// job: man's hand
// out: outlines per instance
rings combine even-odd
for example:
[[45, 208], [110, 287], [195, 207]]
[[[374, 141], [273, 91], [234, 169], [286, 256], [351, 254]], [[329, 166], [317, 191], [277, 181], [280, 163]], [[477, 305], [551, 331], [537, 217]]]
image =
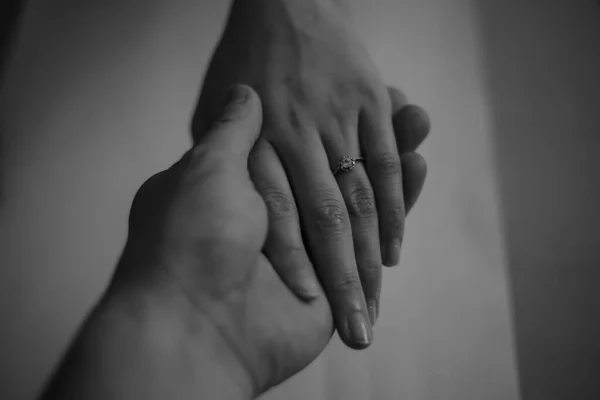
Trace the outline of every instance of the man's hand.
[[311, 303], [302, 302], [283, 284], [267, 259], [261, 252], [267, 232], [267, 210], [264, 202], [251, 181], [247, 168], [248, 155], [260, 131], [262, 114], [260, 100], [254, 91], [245, 86], [238, 86], [235, 92], [236, 99], [188, 153], [170, 169], [150, 178], [138, 192], [131, 211], [130, 236], [115, 278], [115, 285], [126, 289], [130, 286], [167, 301], [178, 297], [193, 308], [193, 312], [182, 311], [178, 316], [192, 324], [196, 318], [212, 325], [226, 347], [234, 354], [254, 385], [255, 395], [287, 378], [306, 366], [322, 351], [333, 333], [331, 312], [324, 295], [317, 286], [317, 298]]
[[226, 108], [192, 149], [171, 168], [152, 177], [138, 191], [131, 210], [129, 237], [118, 267], [107, 292], [83, 327], [46, 392], [44, 399], [194, 399], [205, 398], [250, 399], [279, 383], [305, 367], [316, 358], [329, 341], [333, 332], [333, 320], [324, 293], [317, 287], [317, 298], [308, 304], [297, 298], [281, 280], [261, 251], [267, 234], [267, 208], [251, 181], [247, 167], [248, 155], [260, 131], [262, 114], [260, 99], [250, 87], [236, 86]]
[[[300, 298], [309, 300], [319, 293], [315, 268], [327, 293], [341, 338], [351, 347], [362, 348], [370, 344], [372, 337], [369, 320], [373, 323], [377, 317], [381, 282], [381, 264], [394, 265], [398, 263], [406, 213], [403, 183], [413, 184], [412, 173], [402, 174], [407, 160], [400, 158], [391, 120], [392, 106], [388, 94], [366, 52], [329, 0], [236, 0], [232, 9], [227, 27], [207, 72], [193, 127], [194, 139], [200, 141], [213, 112], [216, 101], [231, 83], [244, 82], [255, 88], [263, 100], [265, 121], [262, 134], [249, 160], [251, 176], [268, 207], [270, 226], [264, 251], [281, 277]], [[365, 156], [366, 164], [358, 163], [353, 171], [332, 175], [341, 156]], [[407, 155], [410, 164], [424, 170], [423, 160], [416, 155]], [[422, 119], [423, 114], [403, 113], [401, 119], [416, 115]], [[418, 195], [423, 180], [412, 186]]]

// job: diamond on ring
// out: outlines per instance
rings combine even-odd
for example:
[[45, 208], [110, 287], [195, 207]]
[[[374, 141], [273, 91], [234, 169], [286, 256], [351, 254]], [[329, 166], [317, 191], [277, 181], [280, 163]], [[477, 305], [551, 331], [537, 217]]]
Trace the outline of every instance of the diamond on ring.
[[338, 163], [338, 168], [334, 171], [334, 175], [335, 175], [339, 172], [347, 172], [353, 170], [356, 164], [356, 162], [360, 161], [364, 161], [364, 157], [358, 157], [345, 156], [341, 157]]
[[356, 162], [354, 158], [349, 156], [344, 156], [340, 159], [339, 164], [339, 169], [344, 172], [351, 171], [355, 166]]

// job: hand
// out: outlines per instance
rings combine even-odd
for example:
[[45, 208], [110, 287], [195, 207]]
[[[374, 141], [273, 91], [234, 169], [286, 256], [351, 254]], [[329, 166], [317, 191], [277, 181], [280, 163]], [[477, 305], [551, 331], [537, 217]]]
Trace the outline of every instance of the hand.
[[[398, 154], [390, 117], [392, 110], [389, 97], [369, 57], [337, 12], [325, 1], [239, 0], [234, 3], [226, 30], [208, 69], [193, 125], [194, 139], [199, 141], [214, 111], [214, 105], [228, 86], [236, 82], [244, 82], [256, 88], [264, 102], [264, 130], [249, 160], [251, 176], [268, 207], [270, 226], [264, 251], [281, 277], [301, 299], [314, 299], [319, 290], [313, 267], [314, 263], [327, 293], [341, 338], [352, 348], [365, 348], [372, 340], [371, 330], [363, 331], [364, 320], [374, 322], [377, 316], [381, 282], [381, 264], [394, 265], [398, 263], [406, 211], [404, 207], [402, 163]], [[359, 163], [353, 171], [332, 175], [342, 155], [365, 156], [366, 164]], [[419, 163], [421, 170], [425, 165], [418, 156], [408, 155], [409, 163]]]
[[[307, 366], [325, 347], [334, 331], [331, 313], [323, 292], [311, 303], [300, 301], [280, 279], [265, 256], [261, 253], [268, 227], [266, 205], [252, 183], [247, 168], [247, 157], [260, 131], [262, 115], [260, 101], [256, 93], [246, 86], [238, 86], [235, 92], [237, 99], [184, 157], [171, 168], [152, 177], [140, 189], [132, 205], [128, 243], [114, 279], [114, 286], [130, 292], [134, 290], [173, 306], [173, 317], [184, 321], [184, 325], [193, 326], [197, 320], [214, 328], [223, 346], [232, 353], [239, 364], [233, 370], [243, 370], [254, 388], [252, 394], [256, 395]], [[185, 353], [194, 354], [193, 349], [183, 349]]]

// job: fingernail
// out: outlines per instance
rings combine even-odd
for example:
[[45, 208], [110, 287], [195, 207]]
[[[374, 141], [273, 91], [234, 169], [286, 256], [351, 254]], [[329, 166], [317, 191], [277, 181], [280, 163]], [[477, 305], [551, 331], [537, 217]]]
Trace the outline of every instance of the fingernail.
[[349, 319], [349, 330], [351, 341], [355, 344], [362, 346], [367, 346], [371, 343], [372, 339], [372, 334], [371, 327], [364, 315], [363, 312], [358, 311], [353, 313]]
[[375, 299], [371, 299], [367, 301], [367, 306], [370, 318], [371, 323], [372, 327], [375, 323], [378, 315], [377, 306], [378, 301]]
[[224, 99], [223, 103], [223, 107], [226, 108], [233, 105], [242, 103], [246, 101], [249, 97], [249, 92], [246, 86], [242, 85], [235, 85], [229, 89]]
[[389, 266], [395, 266], [399, 263], [400, 251], [400, 246], [401, 248], [400, 242], [398, 238], [393, 238], [395, 239], [390, 240], [387, 245], [385, 249], [384, 260], [384, 265]]

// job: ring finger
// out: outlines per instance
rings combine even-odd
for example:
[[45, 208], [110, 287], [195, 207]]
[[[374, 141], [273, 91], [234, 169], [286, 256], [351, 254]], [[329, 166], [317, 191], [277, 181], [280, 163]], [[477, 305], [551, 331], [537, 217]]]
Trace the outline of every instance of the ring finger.
[[[357, 131], [358, 119], [341, 128], [344, 130], [344, 143], [329, 143], [328, 154], [344, 155], [339, 161], [334, 159], [335, 164], [333, 170], [348, 211], [351, 225], [356, 260], [371, 323], [375, 323], [378, 313], [377, 306], [381, 289], [382, 262], [381, 257], [379, 239], [378, 217], [374, 194], [362, 160], [353, 161], [347, 156], [354, 157], [360, 155], [360, 148]], [[344, 171], [341, 167], [342, 159], [346, 160], [352, 168], [348, 171]]]
[[[327, 154], [318, 135], [307, 132], [298, 139], [287, 143], [278, 149], [282, 154], [282, 159], [290, 177], [293, 191], [298, 203], [303, 231], [310, 247], [312, 257], [330, 302], [340, 337], [349, 346], [355, 348], [363, 348], [368, 346], [372, 339], [371, 325], [355, 257], [350, 219], [339, 186], [330, 170]], [[306, 149], [301, 153], [297, 149]]]
[[357, 163], [351, 171], [337, 173], [336, 177], [349, 214], [352, 231], [356, 261], [371, 322], [375, 323], [377, 316], [377, 304], [380, 296], [382, 266], [380, 249], [377, 210], [375, 204], [374, 194], [364, 167], [361, 163]]

